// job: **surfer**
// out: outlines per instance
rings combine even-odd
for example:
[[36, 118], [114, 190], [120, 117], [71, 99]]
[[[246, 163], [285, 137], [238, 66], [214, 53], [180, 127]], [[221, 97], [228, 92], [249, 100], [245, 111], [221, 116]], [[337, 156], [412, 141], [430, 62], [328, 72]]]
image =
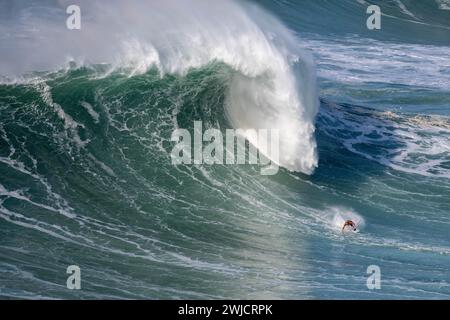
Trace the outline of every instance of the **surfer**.
[[356, 231], [356, 225], [352, 220], [349, 220], [345, 221], [345, 222], [343, 226], [342, 231], [344, 231], [344, 229], [348, 226], [354, 229], [352, 230], [355, 231]]

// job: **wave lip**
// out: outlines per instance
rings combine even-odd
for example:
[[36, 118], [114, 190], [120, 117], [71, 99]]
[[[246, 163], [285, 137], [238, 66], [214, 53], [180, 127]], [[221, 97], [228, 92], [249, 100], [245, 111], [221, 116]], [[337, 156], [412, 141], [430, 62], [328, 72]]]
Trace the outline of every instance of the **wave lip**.
[[[119, 1], [110, 1], [107, 6], [100, 6], [99, 2], [81, 1], [80, 6], [88, 17], [77, 32], [63, 30], [45, 14], [33, 21], [43, 33], [38, 36], [19, 23], [12, 23], [19, 34], [28, 33], [29, 42], [25, 43], [18, 38], [8, 38], [8, 46], [0, 50], [0, 56], [9, 57], [14, 50], [20, 50], [19, 57], [15, 56], [15, 62], [27, 61], [26, 67], [35, 71], [45, 68], [59, 68], [71, 59], [83, 64], [109, 63], [113, 69], [127, 70], [130, 75], [139, 74], [156, 67], [161, 74], [186, 74], [191, 68], [199, 68], [213, 62], [224, 63], [233, 69], [225, 106], [225, 113], [231, 125], [237, 129], [278, 129], [280, 134], [279, 164], [289, 170], [311, 174], [318, 163], [314, 133], [315, 129], [314, 122], [318, 107], [314, 64], [310, 55], [302, 51], [292, 33], [272, 16], [254, 5], [233, 1], [215, 1], [213, 7], [209, 2], [200, 0], [153, 2], [133, 0], [126, 3]], [[62, 4], [57, 8], [49, 8], [48, 13], [66, 9]], [[56, 42], [60, 45], [56, 49], [49, 44]], [[44, 10], [41, 6], [39, 12]]]

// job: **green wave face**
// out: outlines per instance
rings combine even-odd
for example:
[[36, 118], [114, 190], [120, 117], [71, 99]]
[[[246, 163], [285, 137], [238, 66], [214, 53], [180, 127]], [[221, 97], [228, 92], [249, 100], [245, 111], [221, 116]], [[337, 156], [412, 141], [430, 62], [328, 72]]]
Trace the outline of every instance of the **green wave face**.
[[[450, 295], [450, 216], [450, 121], [448, 35], [449, 20], [444, 1], [378, 1], [384, 12], [382, 32], [372, 33], [365, 28], [365, 1], [339, 1], [263, 1], [264, 11], [246, 2], [218, 1], [217, 8], [187, 1], [180, 9], [172, 3], [155, 5], [137, 1], [127, 5], [111, 2], [108, 18], [120, 11], [136, 40], [125, 46], [113, 41], [116, 57], [108, 62], [74, 60], [68, 65], [49, 66], [63, 56], [58, 51], [39, 56], [40, 38], [29, 35], [27, 44], [16, 33], [0, 32], [0, 63], [2, 74], [0, 89], [0, 298], [63, 298], [210, 299], [214, 298], [251, 299], [448, 299]], [[283, 140], [290, 148], [276, 176], [261, 175], [261, 165], [172, 165], [171, 154], [176, 142], [170, 140], [175, 129], [182, 128], [194, 134], [194, 121], [202, 121], [203, 129], [225, 130], [247, 125], [282, 123], [289, 134]], [[65, 5], [50, 3], [0, 3], [0, 31], [22, 26], [19, 17], [28, 10], [42, 14], [38, 20], [54, 37], [53, 20]], [[112, 58], [107, 43], [114, 27], [90, 31], [98, 43], [80, 48], [98, 58]], [[373, 264], [381, 268], [382, 290], [370, 290], [367, 286], [367, 268]], [[68, 265], [81, 267], [81, 290], [71, 290], [66, 287]], [[61, 38], [61, 47], [79, 44], [87, 40], [81, 32], [77, 41]], [[357, 232], [341, 232], [346, 219], [357, 223]], [[213, 26], [219, 14], [225, 18]], [[179, 30], [166, 36], [163, 30]], [[18, 50], [24, 45], [30, 52]]]

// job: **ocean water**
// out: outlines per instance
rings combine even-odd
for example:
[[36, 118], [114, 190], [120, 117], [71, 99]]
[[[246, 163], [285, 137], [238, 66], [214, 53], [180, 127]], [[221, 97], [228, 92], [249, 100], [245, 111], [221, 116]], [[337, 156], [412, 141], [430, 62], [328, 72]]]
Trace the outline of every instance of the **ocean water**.
[[[80, 31], [66, 29], [66, 9], [70, 1], [1, 1], [0, 9], [0, 298], [40, 299], [217, 299], [450, 299], [450, 2], [445, 0], [414, 0], [369, 1], [382, 9], [381, 30], [367, 30], [366, 0], [189, 1], [80, 1], [82, 23]], [[280, 128], [280, 170], [275, 176], [260, 175], [260, 165], [171, 165], [172, 133], [177, 128], [193, 129], [194, 121], [202, 121], [205, 128]], [[69, 290], [66, 285], [68, 265], [80, 266], [81, 290]], [[382, 288], [373, 290], [367, 287], [368, 266], [380, 267]], [[340, 232], [346, 219], [357, 222], [358, 232]]]

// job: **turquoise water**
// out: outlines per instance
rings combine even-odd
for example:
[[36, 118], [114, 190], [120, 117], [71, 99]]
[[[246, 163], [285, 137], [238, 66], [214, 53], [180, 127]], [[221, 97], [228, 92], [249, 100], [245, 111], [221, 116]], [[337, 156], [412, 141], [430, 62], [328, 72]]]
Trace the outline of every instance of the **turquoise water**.
[[[447, 1], [378, 1], [383, 13], [381, 31], [366, 30], [365, 1], [280, 1], [259, 2], [264, 12], [247, 2], [216, 1], [213, 6], [197, 1], [150, 4], [141, 1], [111, 2], [108, 8], [88, 2], [80, 4], [88, 19], [77, 35], [58, 28], [65, 17], [65, 5], [52, 2], [0, 3], [0, 73], [3, 79], [0, 85], [0, 298], [102, 299], [109, 298], [166, 299], [215, 299], [450, 299], [450, 13]], [[170, 155], [174, 145], [170, 137], [175, 128], [192, 129], [194, 121], [203, 121], [204, 127], [225, 130], [235, 123], [262, 126], [262, 112], [269, 112], [274, 120], [284, 121], [287, 139], [300, 138], [285, 161], [277, 176], [262, 176], [258, 165], [172, 165]], [[68, 265], [78, 265], [81, 270], [81, 290], [68, 290], [66, 285]], [[366, 284], [369, 265], [381, 267], [381, 290], [369, 290]], [[358, 233], [341, 233], [343, 220], [352, 219], [358, 223]], [[121, 50], [121, 31], [128, 41]]]

